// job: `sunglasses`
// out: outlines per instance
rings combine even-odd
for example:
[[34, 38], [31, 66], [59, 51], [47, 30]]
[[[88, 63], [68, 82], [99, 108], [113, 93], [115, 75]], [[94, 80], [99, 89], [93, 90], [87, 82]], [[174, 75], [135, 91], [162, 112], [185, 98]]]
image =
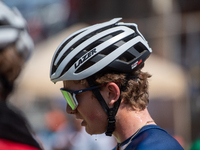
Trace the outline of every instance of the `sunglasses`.
[[77, 94], [88, 91], [99, 88], [105, 85], [97, 85], [99, 86], [90, 87], [88, 88], [75, 91], [65, 90], [67, 89], [62, 88], [60, 89], [69, 106], [70, 106], [72, 110], [75, 110], [77, 108], [78, 104], [78, 102], [76, 98], [76, 94]]

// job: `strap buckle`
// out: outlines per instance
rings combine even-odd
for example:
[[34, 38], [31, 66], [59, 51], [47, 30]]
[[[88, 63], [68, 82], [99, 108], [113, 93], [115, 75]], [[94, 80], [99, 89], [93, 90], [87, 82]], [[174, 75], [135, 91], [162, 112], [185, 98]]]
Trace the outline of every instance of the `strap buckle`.
[[115, 129], [115, 123], [116, 121], [114, 113], [113, 115], [113, 110], [110, 109], [108, 119], [107, 118], [108, 121], [107, 130], [105, 134], [108, 136], [112, 136], [112, 134]]

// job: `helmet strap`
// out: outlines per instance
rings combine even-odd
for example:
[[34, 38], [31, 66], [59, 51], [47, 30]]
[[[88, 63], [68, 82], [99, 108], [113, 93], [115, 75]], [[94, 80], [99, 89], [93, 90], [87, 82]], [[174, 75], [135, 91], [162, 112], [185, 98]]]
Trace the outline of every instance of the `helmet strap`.
[[107, 131], [104, 133], [108, 136], [112, 136], [112, 134], [115, 129], [115, 121], [116, 123], [115, 117], [121, 102], [121, 98], [120, 98], [114, 103], [114, 107], [113, 108], [109, 108], [108, 113], [108, 120]]
[[[109, 108], [106, 103], [99, 90], [97, 89], [93, 89], [92, 91], [93, 93], [96, 97], [106, 114], [107, 114], [108, 118], [108, 122], [107, 129], [105, 133], [108, 136], [112, 136], [112, 134], [115, 129], [115, 121], [116, 123], [115, 116], [116, 114], [118, 109], [121, 102], [121, 98], [118, 99], [117, 102], [116, 101], [113, 108]], [[92, 86], [90, 87], [94, 86], [94, 81], [92, 77], [88, 77], [90, 78], [87, 78], [87, 83], [88, 81], [89, 86]]]

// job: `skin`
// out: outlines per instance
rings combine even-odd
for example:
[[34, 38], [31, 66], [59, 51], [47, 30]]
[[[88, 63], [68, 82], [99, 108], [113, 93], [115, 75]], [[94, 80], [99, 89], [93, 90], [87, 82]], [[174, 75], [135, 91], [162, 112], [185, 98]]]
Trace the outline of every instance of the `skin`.
[[[75, 115], [77, 119], [82, 119], [81, 125], [86, 127], [85, 128], [87, 133], [92, 135], [93, 134], [100, 134], [105, 132], [106, 131], [107, 121], [107, 116], [106, 114], [101, 107], [101, 106], [98, 101], [93, 95], [91, 91], [80, 93], [81, 94], [76, 96], [77, 99], [79, 104], [76, 110], [72, 110], [68, 105], [66, 110], [68, 114], [73, 114]], [[114, 132], [113, 133], [118, 143], [122, 142], [131, 136], [140, 128], [145, 125], [150, 124], [155, 124], [155, 122], [146, 123], [153, 120], [149, 114], [148, 110], [147, 109], [141, 110], [137, 110], [132, 108], [128, 105], [124, 103], [123, 98], [120, 106], [116, 115], [116, 127]], [[119, 88], [114, 82], [110, 82], [104, 87], [100, 90], [101, 93], [109, 108], [112, 108], [114, 104], [118, 99], [120, 95], [120, 91]], [[64, 81], [64, 88], [68, 90], [78, 90], [86, 88], [84, 85], [79, 84], [72, 81]]]
[[[97, 100], [93, 95], [91, 91], [87, 91], [76, 95], [78, 102], [79, 103], [77, 109], [73, 110], [67, 105], [67, 109], [66, 110], [68, 114], [74, 114], [76, 118], [77, 119], [79, 119], [84, 120], [81, 123], [82, 126], [85, 126], [85, 129], [88, 134], [98, 134], [103, 133], [106, 129], [107, 120], [107, 116], [101, 107], [101, 106]], [[68, 90], [72, 90], [73, 91], [82, 89], [86, 88], [84, 85], [78, 84], [71, 81], [66, 82], [68, 83], [64, 82], [64, 88]]]

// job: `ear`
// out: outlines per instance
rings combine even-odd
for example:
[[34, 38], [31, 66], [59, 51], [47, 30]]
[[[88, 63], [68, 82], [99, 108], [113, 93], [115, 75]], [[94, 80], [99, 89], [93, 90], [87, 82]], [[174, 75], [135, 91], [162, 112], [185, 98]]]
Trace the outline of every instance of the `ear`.
[[115, 102], [119, 99], [120, 95], [120, 90], [117, 84], [113, 82], [111, 82], [107, 84], [103, 91], [103, 95], [106, 102], [109, 108], [112, 108], [113, 107]]

